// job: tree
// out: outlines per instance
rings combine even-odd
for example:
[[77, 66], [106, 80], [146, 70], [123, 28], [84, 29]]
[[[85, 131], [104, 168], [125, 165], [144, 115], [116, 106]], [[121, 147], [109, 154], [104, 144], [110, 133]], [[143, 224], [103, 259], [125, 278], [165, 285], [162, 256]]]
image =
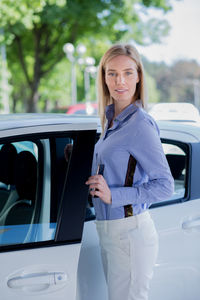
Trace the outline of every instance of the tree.
[[12, 87], [9, 83], [10, 73], [7, 67], [6, 54], [6, 49], [5, 45], [0, 45], [0, 54], [1, 52], [0, 61], [0, 109], [2, 109], [5, 113], [9, 113], [9, 96], [11, 92], [12, 88]]
[[200, 106], [199, 99], [195, 99], [194, 85], [197, 84], [199, 89], [200, 75], [200, 66], [196, 61], [192, 60], [180, 60], [176, 61], [170, 66], [162, 62], [160, 63], [152, 63], [144, 59], [144, 66], [147, 72], [155, 79], [157, 88], [160, 94], [160, 102], [189, 102], [193, 103], [198, 106]]
[[156, 86], [156, 82], [155, 79], [146, 72], [145, 73], [146, 82], [147, 86], [148, 96], [148, 101], [147, 106], [148, 108], [148, 104], [155, 103], [160, 101], [160, 93]]
[[[176, 101], [183, 102], [189, 102], [194, 103], [194, 104], [199, 106], [200, 105], [199, 101], [200, 99], [195, 99], [194, 90], [194, 85], [196, 81], [200, 82], [200, 67], [195, 60], [180, 60], [175, 62], [173, 66], [171, 68], [171, 75], [173, 83], [171, 87], [171, 100], [176, 99]], [[198, 103], [194, 102], [198, 101]]]
[[[26, 0], [1, 0], [0, 5], [0, 27], [4, 29], [4, 35], [1, 36], [1, 42], [5, 42], [7, 46], [8, 65], [12, 73], [12, 82], [15, 87], [13, 91], [15, 102], [15, 106], [19, 95], [25, 97], [24, 104], [27, 112], [33, 112], [37, 111], [39, 95], [39, 87], [42, 79], [48, 76], [59, 62], [63, 59], [64, 55], [62, 50], [63, 46], [66, 42], [70, 42], [74, 44], [84, 39], [105, 42], [111, 41], [112, 42], [119, 41], [125, 36], [131, 36], [141, 44], [146, 33], [144, 25], [140, 19], [133, 4], [138, 3], [146, 7], [156, 7], [166, 11], [170, 9], [167, 0], [67, 0], [36, 0], [32, 1]], [[159, 23], [156, 29], [160, 34], [166, 34], [166, 27]], [[155, 29], [153, 34], [151, 39], [155, 39]], [[155, 20], [152, 27], [155, 28], [155, 24]]]

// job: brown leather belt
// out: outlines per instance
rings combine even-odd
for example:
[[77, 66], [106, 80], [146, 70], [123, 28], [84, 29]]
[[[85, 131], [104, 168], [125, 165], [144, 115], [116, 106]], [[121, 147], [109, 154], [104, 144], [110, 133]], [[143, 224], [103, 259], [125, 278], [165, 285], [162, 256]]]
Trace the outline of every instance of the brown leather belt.
[[[124, 186], [127, 187], [132, 187], [133, 183], [133, 180], [136, 166], [137, 162], [135, 158], [131, 155], [130, 155], [128, 163], [127, 171], [126, 175], [125, 182]], [[124, 206], [124, 215], [125, 219], [127, 217], [133, 216], [133, 208], [131, 204]]]

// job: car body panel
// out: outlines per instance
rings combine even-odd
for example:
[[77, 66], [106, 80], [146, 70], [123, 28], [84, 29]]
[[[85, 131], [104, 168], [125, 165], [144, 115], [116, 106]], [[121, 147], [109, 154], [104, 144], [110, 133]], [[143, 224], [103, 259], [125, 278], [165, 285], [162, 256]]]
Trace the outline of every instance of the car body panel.
[[85, 222], [84, 227], [82, 241], [82, 245], [80, 255], [78, 268], [77, 283], [77, 300], [103, 300], [101, 299], [108, 300], [106, 281], [105, 280], [102, 263], [101, 262], [101, 256], [99, 244], [99, 240], [97, 235], [95, 221], [88, 221], [90, 222]]
[[0, 123], [0, 137], [5, 137], [10, 135], [15, 136], [13, 135], [28, 134], [46, 132], [58, 132], [74, 130], [87, 130], [96, 129], [96, 122], [92, 123], [91, 121], [89, 125], [85, 118], [81, 118], [78, 120], [61, 114], [54, 118], [51, 114], [35, 114], [28, 114], [28, 116], [25, 114], [18, 114], [16, 115], [12, 115], [8, 117], [5, 115], [1, 116]]
[[160, 136], [163, 138], [167, 137], [166, 138], [179, 141], [191, 143], [199, 142], [200, 140], [200, 132], [199, 127], [200, 129], [200, 123], [193, 123], [181, 122], [181, 123], [165, 121], [159, 121], [156, 123], [158, 123], [160, 131]]
[[[45, 299], [43, 300], [58, 299], [75, 299], [76, 295], [76, 272], [81, 244], [75, 244], [71, 245], [68, 245], [34, 249], [19, 251], [0, 253], [0, 263], [3, 268], [0, 273], [1, 291], [1, 295], [2, 299], [10, 300], [17, 299], [23, 300], [34, 299]], [[58, 279], [56, 282], [56, 275], [60, 275], [60, 284]]]
[[[87, 199], [87, 188], [83, 181], [84, 175], [86, 180], [90, 173], [97, 124], [88, 120], [75, 120], [62, 115], [51, 116], [32, 114], [0, 116], [0, 146], [12, 143], [17, 149], [17, 156], [25, 151], [36, 155], [37, 167], [37, 198], [33, 214], [38, 218], [36, 223], [31, 218], [31, 223], [20, 224], [16, 223], [12, 224], [6, 222], [12, 209], [30, 200], [17, 200], [4, 212], [0, 218], [0, 262], [1, 266], [0, 279], [1, 298], [6, 300], [17, 299], [23, 300], [34, 299], [76, 299], [77, 271], [81, 246], [81, 238], [85, 213], [85, 207]], [[67, 140], [73, 141], [73, 148], [71, 153], [65, 180], [61, 178], [63, 171], [64, 147]], [[54, 212], [50, 206], [55, 205], [58, 197], [52, 189], [52, 185], [56, 183], [59, 188], [60, 180], [62, 183], [59, 204], [56, 219], [50, 215]], [[75, 172], [78, 164], [80, 171]], [[80, 209], [76, 211], [76, 202]], [[53, 218], [57, 222], [49, 221]], [[58, 179], [53, 175], [58, 174]], [[77, 182], [79, 189], [75, 186]], [[9, 191], [13, 193], [13, 188]], [[31, 145], [35, 145], [32, 149]]]
[[200, 245], [199, 241], [200, 233], [200, 199], [190, 201], [182, 202], [175, 204], [151, 209], [150, 212], [153, 219], [159, 235], [159, 253], [155, 269], [155, 273], [151, 285], [149, 300], [157, 299], [184, 300], [189, 299], [198, 300], [200, 296], [200, 288], [199, 284], [200, 280]]

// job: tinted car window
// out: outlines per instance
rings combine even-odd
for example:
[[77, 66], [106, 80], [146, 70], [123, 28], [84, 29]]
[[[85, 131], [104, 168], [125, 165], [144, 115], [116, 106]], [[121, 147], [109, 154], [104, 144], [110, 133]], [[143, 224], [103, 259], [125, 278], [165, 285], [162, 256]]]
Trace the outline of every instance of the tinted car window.
[[22, 142], [1, 144], [0, 157], [1, 168], [0, 171], [0, 180], [1, 184], [0, 195], [0, 224], [1, 228], [0, 243], [5, 244], [20, 243], [25, 241], [30, 230], [30, 227], [33, 223], [36, 206], [37, 178], [38, 178], [38, 147], [35, 143], [27, 141], [20, 141]]
[[40, 139], [32, 141], [27, 140], [13, 141], [10, 143], [2, 143], [0, 146], [0, 162], [1, 166], [0, 173], [0, 245], [6, 245], [21, 244], [53, 240], [56, 232], [57, 218], [59, 207], [61, 197], [70, 162], [71, 154], [73, 150], [73, 138], [68, 137]]
[[174, 200], [184, 198], [186, 193], [186, 183], [187, 169], [186, 167], [187, 155], [186, 153], [180, 146], [168, 143], [163, 143], [163, 148], [169, 165], [171, 170], [172, 175], [174, 179], [174, 191], [173, 195], [170, 200]]

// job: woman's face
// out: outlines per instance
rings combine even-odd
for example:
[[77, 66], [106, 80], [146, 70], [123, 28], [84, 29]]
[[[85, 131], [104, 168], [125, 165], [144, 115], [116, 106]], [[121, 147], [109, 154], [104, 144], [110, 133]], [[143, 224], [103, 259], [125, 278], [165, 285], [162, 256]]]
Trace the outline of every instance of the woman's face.
[[124, 107], [128, 106], [129, 104], [133, 102], [136, 89], [136, 85], [139, 81], [139, 77], [136, 64], [130, 57], [123, 55], [119, 55], [110, 60], [106, 65], [105, 72], [105, 81], [111, 96], [114, 100], [114, 103]]

